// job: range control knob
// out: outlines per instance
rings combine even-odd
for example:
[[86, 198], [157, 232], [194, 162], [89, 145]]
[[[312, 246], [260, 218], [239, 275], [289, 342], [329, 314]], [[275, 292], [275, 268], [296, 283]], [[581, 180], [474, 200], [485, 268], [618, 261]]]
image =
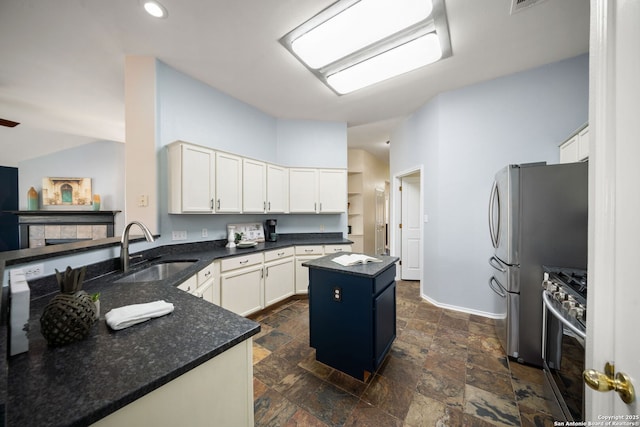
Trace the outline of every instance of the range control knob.
[[574, 307], [575, 307], [577, 303], [573, 297], [569, 296], [566, 300], [564, 300], [562, 304], [565, 309], [569, 310]]

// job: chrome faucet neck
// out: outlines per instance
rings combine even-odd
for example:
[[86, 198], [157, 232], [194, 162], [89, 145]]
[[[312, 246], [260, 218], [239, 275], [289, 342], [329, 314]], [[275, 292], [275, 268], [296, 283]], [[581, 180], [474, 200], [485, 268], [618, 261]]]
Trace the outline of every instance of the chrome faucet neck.
[[120, 255], [121, 267], [123, 272], [127, 272], [129, 268], [129, 234], [131, 226], [135, 224], [139, 226], [142, 230], [144, 235], [147, 242], [153, 242], [154, 238], [150, 230], [145, 225], [140, 222], [136, 221], [131, 221], [125, 228], [122, 234], [121, 241], [121, 251]]

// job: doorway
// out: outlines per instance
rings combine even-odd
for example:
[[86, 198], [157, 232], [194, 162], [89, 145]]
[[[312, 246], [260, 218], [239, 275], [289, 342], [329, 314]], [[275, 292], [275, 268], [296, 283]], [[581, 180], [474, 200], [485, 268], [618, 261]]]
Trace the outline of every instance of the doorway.
[[400, 280], [422, 280], [422, 259], [423, 235], [422, 230], [423, 204], [423, 198], [421, 181], [422, 173], [421, 167], [396, 175], [394, 179], [393, 203], [392, 240], [393, 245], [392, 253], [400, 257]]

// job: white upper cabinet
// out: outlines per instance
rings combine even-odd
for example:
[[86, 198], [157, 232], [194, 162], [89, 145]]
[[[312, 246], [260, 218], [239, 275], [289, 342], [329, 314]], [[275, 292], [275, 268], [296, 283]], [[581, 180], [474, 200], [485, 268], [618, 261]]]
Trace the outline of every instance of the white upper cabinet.
[[289, 171], [289, 209], [290, 213], [317, 213], [317, 169], [307, 169], [291, 168]]
[[169, 213], [214, 213], [213, 205], [215, 182], [215, 151], [208, 149], [188, 144], [179, 141], [168, 145], [168, 209]]
[[216, 212], [221, 213], [242, 213], [242, 158], [238, 156], [222, 152], [216, 152]]
[[266, 163], [250, 159], [244, 158], [242, 161], [242, 179], [243, 213], [266, 213], [267, 205], [266, 195], [267, 193], [267, 167]]
[[320, 169], [318, 172], [318, 213], [341, 213], [346, 211], [347, 201], [347, 172], [344, 170], [328, 170]]
[[290, 180], [290, 213], [342, 213], [346, 211], [347, 187], [347, 174], [345, 170], [333, 169], [315, 169], [293, 168], [289, 170]]
[[587, 160], [589, 156], [589, 128], [588, 125], [581, 129], [560, 145], [560, 163], [569, 163], [583, 161]]
[[180, 141], [167, 145], [168, 169], [168, 210], [170, 214], [187, 213], [257, 213], [261, 214], [278, 213], [344, 213], [347, 209], [347, 170], [340, 169], [288, 168]]
[[289, 212], [289, 169], [271, 164], [267, 164], [267, 213], [284, 213]]
[[578, 132], [578, 160], [581, 161], [587, 160], [589, 156], [589, 128], [588, 126]]

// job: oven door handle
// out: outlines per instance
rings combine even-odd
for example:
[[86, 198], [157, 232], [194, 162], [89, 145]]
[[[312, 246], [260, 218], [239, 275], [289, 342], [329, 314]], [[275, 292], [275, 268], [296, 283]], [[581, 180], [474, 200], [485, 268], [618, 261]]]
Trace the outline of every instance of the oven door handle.
[[546, 308], [559, 320], [566, 326], [583, 339], [586, 339], [586, 333], [578, 328], [570, 322], [553, 306], [551, 302], [551, 298], [549, 292], [543, 290], [542, 294], [543, 302]]

